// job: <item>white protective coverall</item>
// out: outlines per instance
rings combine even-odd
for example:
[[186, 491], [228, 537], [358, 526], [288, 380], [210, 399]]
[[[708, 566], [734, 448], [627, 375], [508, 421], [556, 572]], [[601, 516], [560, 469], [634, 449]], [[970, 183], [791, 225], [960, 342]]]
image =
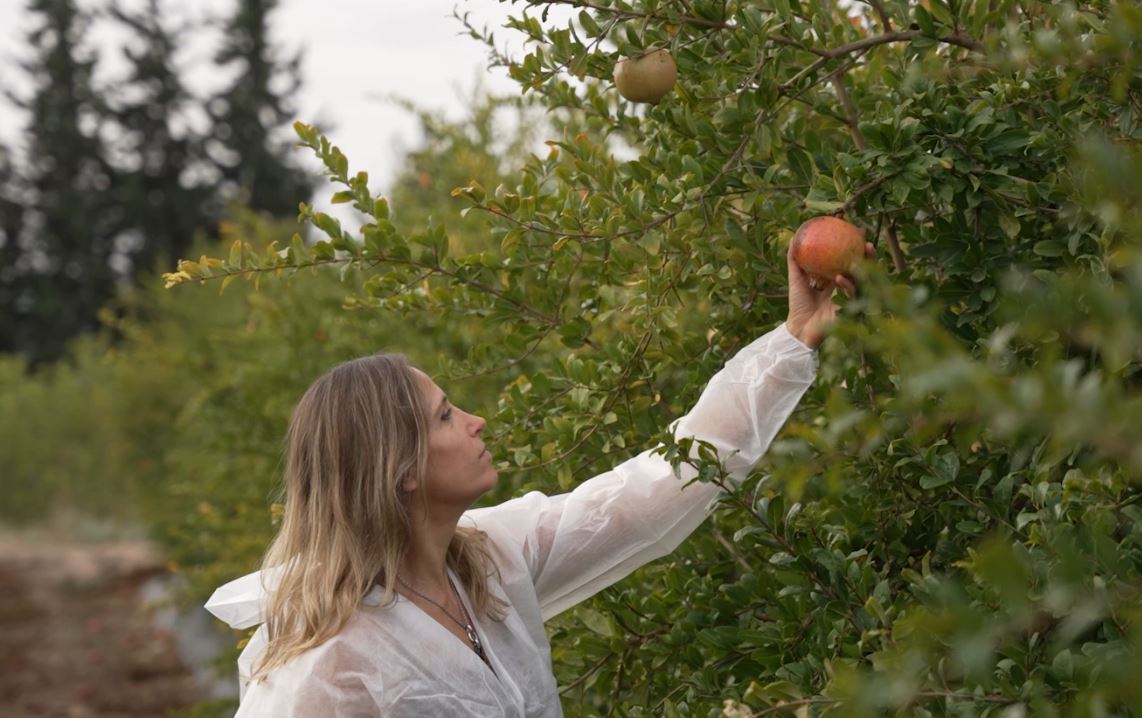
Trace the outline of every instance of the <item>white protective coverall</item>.
[[[238, 718], [337, 718], [451, 716], [537, 717], [563, 715], [543, 622], [624, 577], [638, 567], [671, 551], [706, 518], [721, 489], [698, 481], [682, 489], [695, 472], [686, 466], [680, 479], [665, 459], [648, 450], [564, 494], [550, 497], [535, 491], [493, 507], [469, 510], [460, 521], [486, 531], [502, 581], [491, 580], [490, 589], [508, 602], [508, 615], [502, 623], [479, 617], [476, 625], [494, 672], [467, 645], [402, 596], [389, 605], [379, 606], [382, 589], [375, 585], [340, 634], [273, 671], [265, 681], [249, 683], [251, 668], [265, 648], [265, 625], [259, 628], [238, 660], [242, 694]], [[711, 380], [692, 410], [674, 425], [675, 437], [697, 437], [715, 445], [724, 464], [740, 479], [759, 460], [816, 375], [817, 354], [780, 326], [741, 350]], [[235, 629], [261, 624], [264, 592], [273, 588], [273, 577], [253, 573], [218, 588], [205, 607]], [[452, 575], [470, 616], [477, 616], [461, 583]]]

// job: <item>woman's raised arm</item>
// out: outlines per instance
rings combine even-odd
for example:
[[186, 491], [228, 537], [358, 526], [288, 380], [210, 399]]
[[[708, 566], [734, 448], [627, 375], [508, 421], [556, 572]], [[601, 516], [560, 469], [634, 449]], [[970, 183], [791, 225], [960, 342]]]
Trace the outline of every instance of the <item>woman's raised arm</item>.
[[[465, 516], [486, 531], [501, 548], [521, 558], [535, 588], [542, 617], [546, 620], [622, 578], [641, 565], [670, 552], [705, 519], [721, 488], [708, 483], [688, 483], [697, 474], [694, 468], [685, 464], [677, 474], [668, 462], [651, 449], [588, 481], [569, 493], [552, 497], [535, 492], [498, 506], [468, 512]], [[693, 409], [673, 425], [675, 439], [696, 438], [712, 444], [733, 480], [740, 480], [758, 462], [815, 377], [817, 362], [815, 351], [839, 308], [832, 300], [836, 288], [852, 298], [857, 288], [851, 276], [839, 275], [817, 287], [794, 260], [792, 243], [787, 258], [789, 285], [789, 315], [785, 323], [741, 350], [711, 379]], [[874, 246], [865, 243], [866, 258], [875, 257]]]
[[[473, 521], [504, 549], [521, 553], [535, 588], [545, 620], [622, 578], [641, 565], [670, 552], [706, 518], [720, 490], [716, 485], [697, 482], [686, 486], [696, 471], [685, 464], [677, 474], [668, 461], [650, 449], [587, 481], [568, 493], [551, 497], [535, 492], [497, 506], [469, 511], [461, 524]], [[731, 475], [739, 481], [758, 462], [815, 377], [816, 353], [789, 332], [784, 324], [742, 349], [711, 379], [693, 409], [673, 426], [676, 439], [695, 438], [712, 444]]]

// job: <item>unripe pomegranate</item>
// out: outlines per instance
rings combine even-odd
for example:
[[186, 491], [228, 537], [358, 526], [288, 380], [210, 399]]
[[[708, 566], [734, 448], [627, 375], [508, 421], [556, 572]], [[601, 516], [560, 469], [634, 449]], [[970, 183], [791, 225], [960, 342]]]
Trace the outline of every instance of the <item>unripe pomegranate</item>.
[[794, 262], [809, 275], [811, 287], [821, 289], [838, 274], [848, 274], [864, 256], [865, 242], [863, 230], [841, 219], [830, 216], [821, 216], [810, 219], [800, 226], [793, 237], [791, 249]]
[[670, 53], [664, 49], [656, 49], [639, 56], [620, 60], [615, 64], [614, 73], [615, 85], [621, 95], [629, 101], [655, 104], [673, 88], [677, 78], [677, 67]]

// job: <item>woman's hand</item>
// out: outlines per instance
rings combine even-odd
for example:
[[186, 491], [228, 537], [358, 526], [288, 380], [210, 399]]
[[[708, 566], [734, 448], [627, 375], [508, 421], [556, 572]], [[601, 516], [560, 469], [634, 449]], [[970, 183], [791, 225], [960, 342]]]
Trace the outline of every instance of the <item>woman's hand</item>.
[[[787, 257], [789, 284], [789, 312], [786, 325], [791, 334], [811, 348], [816, 349], [823, 340], [826, 328], [835, 318], [839, 306], [832, 301], [834, 290], [839, 287], [849, 298], [854, 298], [856, 291], [855, 281], [850, 276], [838, 274], [820, 290], [813, 289], [809, 281], [809, 276], [793, 261], [791, 244]], [[865, 255], [870, 259], [875, 258], [875, 249], [871, 243], [865, 243]]]

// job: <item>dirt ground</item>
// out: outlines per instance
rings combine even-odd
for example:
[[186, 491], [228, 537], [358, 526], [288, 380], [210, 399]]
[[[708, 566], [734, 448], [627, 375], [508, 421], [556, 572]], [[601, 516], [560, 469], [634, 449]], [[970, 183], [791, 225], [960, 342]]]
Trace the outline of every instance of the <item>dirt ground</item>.
[[87, 544], [26, 536], [0, 535], [0, 718], [161, 718], [169, 708], [189, 707], [199, 699], [195, 679], [179, 658], [173, 636], [155, 625], [140, 593], [143, 583], [165, 571], [161, 561], [147, 544], [138, 540]]

